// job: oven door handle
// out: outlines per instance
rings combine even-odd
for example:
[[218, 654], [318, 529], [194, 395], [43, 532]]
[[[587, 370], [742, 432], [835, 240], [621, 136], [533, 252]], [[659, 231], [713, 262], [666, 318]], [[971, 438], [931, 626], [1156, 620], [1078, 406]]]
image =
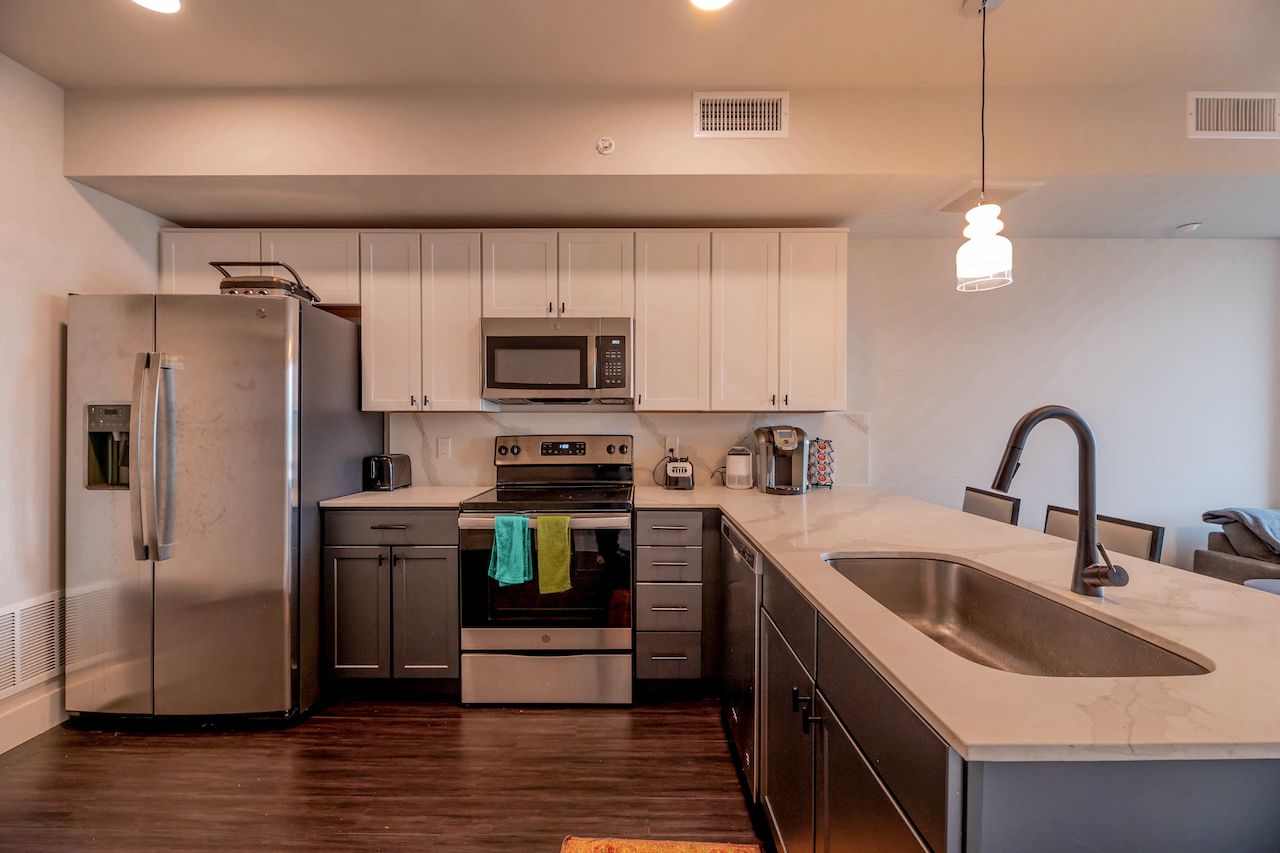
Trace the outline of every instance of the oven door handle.
[[[615, 516], [570, 516], [569, 528], [576, 530], [625, 530], [631, 527], [631, 515], [617, 515]], [[494, 530], [496, 515], [467, 515], [459, 515], [459, 530]], [[531, 529], [536, 528], [536, 517], [530, 517], [527, 524]]]

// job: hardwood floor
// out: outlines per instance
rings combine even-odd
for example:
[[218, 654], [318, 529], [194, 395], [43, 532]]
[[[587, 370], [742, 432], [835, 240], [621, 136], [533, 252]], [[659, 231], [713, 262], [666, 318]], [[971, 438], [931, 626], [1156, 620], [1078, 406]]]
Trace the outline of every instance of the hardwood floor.
[[230, 733], [114, 733], [59, 727], [0, 757], [0, 848], [30, 851], [82, 849], [288, 850], [405, 848], [456, 851], [557, 851], [566, 834], [757, 842], [714, 702], [698, 702], [626, 708], [523, 709], [464, 708], [440, 703], [345, 701], [320, 711], [294, 728]]

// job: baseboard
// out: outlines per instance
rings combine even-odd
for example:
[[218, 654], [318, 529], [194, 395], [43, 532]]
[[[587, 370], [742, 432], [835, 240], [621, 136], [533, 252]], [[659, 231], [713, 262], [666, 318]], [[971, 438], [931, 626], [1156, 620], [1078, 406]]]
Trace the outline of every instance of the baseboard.
[[64, 707], [64, 695], [62, 679], [58, 677], [33, 686], [0, 702], [0, 754], [5, 752], [52, 728], [67, 719]]

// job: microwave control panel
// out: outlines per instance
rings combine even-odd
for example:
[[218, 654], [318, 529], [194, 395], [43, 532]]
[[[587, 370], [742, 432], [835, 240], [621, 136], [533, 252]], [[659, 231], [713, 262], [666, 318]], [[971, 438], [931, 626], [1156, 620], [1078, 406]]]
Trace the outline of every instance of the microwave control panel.
[[627, 377], [626, 336], [597, 336], [597, 352], [598, 382], [600, 388], [625, 388], [628, 384]]

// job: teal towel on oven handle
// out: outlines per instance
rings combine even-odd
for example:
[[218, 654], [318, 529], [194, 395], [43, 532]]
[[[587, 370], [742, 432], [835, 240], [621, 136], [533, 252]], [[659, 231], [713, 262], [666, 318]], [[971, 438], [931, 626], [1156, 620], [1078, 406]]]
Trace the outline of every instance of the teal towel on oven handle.
[[497, 581], [500, 586], [509, 586], [521, 584], [532, 580], [532, 571], [528, 517], [521, 515], [509, 515], [495, 517], [494, 539], [491, 552], [488, 576]]

